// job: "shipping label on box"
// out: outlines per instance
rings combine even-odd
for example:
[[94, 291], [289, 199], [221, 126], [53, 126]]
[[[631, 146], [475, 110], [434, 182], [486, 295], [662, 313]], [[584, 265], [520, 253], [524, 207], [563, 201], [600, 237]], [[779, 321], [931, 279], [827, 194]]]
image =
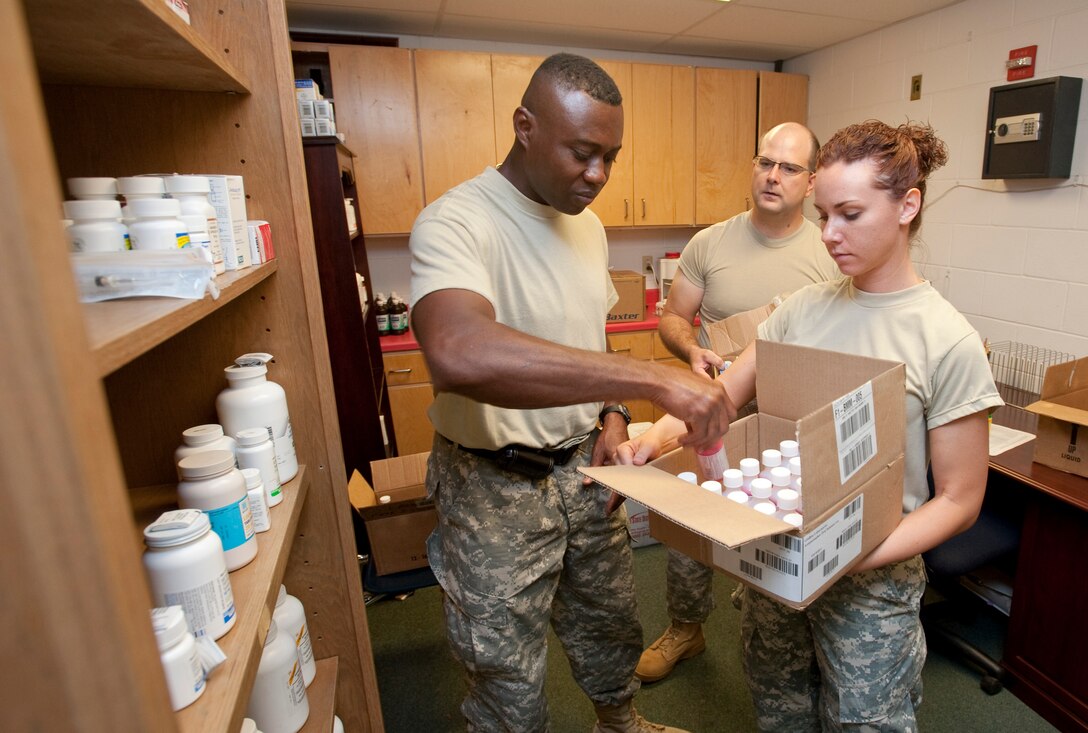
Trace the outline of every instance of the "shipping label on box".
[[1040, 399], [1025, 408], [1039, 415], [1033, 461], [1059, 470], [1088, 478], [1088, 357], [1051, 366], [1046, 371]]
[[[426, 495], [425, 481], [428, 452], [407, 456], [371, 462], [373, 488], [356, 470], [349, 481], [349, 497], [352, 504], [364, 521], [370, 544], [371, 559], [379, 576], [428, 566], [426, 540], [437, 524], [437, 517], [433, 503]], [[388, 501], [383, 504], [382, 497], [388, 497]]]
[[[787, 439], [799, 440], [803, 460], [803, 523], [799, 531], [778, 519], [761, 514], [676, 478], [679, 472], [698, 469], [693, 450], [677, 449], [642, 467], [616, 466], [581, 469], [590, 477], [650, 509], [650, 534], [707, 565], [714, 566], [794, 607], [804, 608], [898, 526], [902, 511], [904, 435], [904, 366], [899, 363], [795, 346], [758, 341], [757, 346], [757, 397], [762, 411], [734, 422], [724, 440], [732, 464]], [[743, 571], [763, 566], [762, 579]], [[798, 573], [781, 572], [795, 564]], [[801, 542], [774, 539], [789, 536]]]
[[610, 271], [610, 277], [619, 297], [619, 299], [610, 311], [607, 317], [607, 323], [617, 322], [640, 321], [644, 320], [645, 304], [645, 280], [643, 275], [632, 271]]
[[253, 265], [250, 255], [250, 243], [247, 223], [244, 185], [242, 175], [216, 175], [207, 175], [210, 187], [209, 200], [215, 210], [226, 270], [238, 270]]

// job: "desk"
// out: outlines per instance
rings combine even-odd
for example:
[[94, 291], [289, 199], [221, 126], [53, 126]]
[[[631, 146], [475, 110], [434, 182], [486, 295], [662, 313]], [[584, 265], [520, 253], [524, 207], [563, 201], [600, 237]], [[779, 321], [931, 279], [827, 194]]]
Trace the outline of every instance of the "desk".
[[[1018, 491], [1025, 495], [1026, 506], [1003, 663], [1009, 675], [1006, 687], [1061, 731], [1088, 731], [1088, 636], [1085, 632], [1085, 621], [1088, 616], [1088, 584], [1085, 571], [1088, 566], [1088, 480], [1032, 462], [1033, 441], [990, 459], [990, 490]], [[994, 415], [996, 423], [1035, 433], [1035, 415], [1012, 407], [1003, 407]]]

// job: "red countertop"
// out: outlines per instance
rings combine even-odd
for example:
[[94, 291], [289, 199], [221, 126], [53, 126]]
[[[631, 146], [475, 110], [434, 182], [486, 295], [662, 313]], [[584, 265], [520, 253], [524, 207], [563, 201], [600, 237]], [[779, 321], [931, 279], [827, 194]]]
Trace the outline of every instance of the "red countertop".
[[[660, 293], [657, 289], [646, 290], [646, 315], [644, 320], [638, 321], [619, 322], [606, 324], [606, 333], [620, 333], [638, 331], [651, 331], [657, 329], [659, 317], [654, 314], [654, 309]], [[379, 339], [382, 353], [400, 352], [420, 349], [419, 344], [410, 330], [404, 334], [383, 336]]]

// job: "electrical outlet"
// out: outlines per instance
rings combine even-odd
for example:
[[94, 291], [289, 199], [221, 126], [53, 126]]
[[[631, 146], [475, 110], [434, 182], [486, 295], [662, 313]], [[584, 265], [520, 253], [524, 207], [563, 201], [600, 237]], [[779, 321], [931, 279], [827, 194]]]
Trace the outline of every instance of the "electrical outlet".
[[653, 267], [653, 256], [649, 255], [643, 255], [642, 258], [642, 273], [648, 275], [653, 276], [654, 272]]

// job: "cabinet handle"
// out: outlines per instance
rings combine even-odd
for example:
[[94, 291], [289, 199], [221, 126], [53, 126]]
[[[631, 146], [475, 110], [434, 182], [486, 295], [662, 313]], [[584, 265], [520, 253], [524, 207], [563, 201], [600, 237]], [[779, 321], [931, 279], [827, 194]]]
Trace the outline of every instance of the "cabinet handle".
[[626, 197], [624, 200], [624, 215], [623, 220], [627, 220], [629, 216], [629, 201]]
[[632, 348], [628, 347], [627, 348], [617, 349], [610, 349], [611, 353], [630, 353]]
[[386, 373], [391, 374], [409, 374], [414, 370], [411, 368], [403, 368], [401, 369], [390, 370]]
[[641, 199], [642, 207], [642, 218], [645, 219], [646, 217], [646, 202], [644, 198]]

